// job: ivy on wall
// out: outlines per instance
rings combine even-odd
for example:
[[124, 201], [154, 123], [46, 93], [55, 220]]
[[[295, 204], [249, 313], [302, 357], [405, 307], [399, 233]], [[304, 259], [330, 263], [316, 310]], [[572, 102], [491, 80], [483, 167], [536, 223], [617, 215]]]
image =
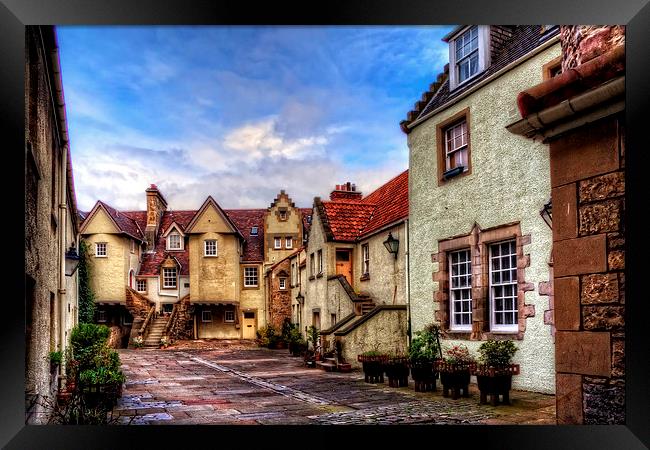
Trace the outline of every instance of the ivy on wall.
[[89, 245], [85, 240], [81, 240], [79, 254], [80, 258], [78, 267], [79, 275], [79, 323], [94, 323], [95, 305], [95, 295], [92, 289], [91, 282], [92, 271], [91, 270], [91, 262], [89, 252]]

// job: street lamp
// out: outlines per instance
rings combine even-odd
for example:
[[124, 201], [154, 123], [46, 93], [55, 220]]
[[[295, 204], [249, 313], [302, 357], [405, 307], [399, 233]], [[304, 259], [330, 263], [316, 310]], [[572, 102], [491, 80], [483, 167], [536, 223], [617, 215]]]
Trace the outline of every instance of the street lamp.
[[397, 255], [399, 246], [399, 240], [396, 239], [392, 237], [392, 233], [389, 233], [387, 240], [383, 242], [384, 246], [385, 246], [389, 253], [391, 253], [395, 255], [395, 259], [397, 259]]
[[70, 246], [68, 250], [65, 255], [65, 272], [66, 276], [72, 276], [76, 270], [79, 264], [80, 258], [74, 246]]
[[296, 297], [296, 301], [297, 300], [299, 304], [303, 304], [304, 300], [304, 296], [299, 292]]
[[542, 211], [541, 209], [540, 214], [547, 225], [551, 228], [552, 228], [552, 198], [549, 202], [544, 205]]

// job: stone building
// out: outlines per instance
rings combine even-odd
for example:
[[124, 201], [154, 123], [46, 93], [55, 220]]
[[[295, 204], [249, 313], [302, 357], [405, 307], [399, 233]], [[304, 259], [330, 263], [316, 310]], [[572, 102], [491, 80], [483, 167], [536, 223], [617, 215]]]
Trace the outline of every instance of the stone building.
[[550, 145], [550, 177], [552, 192], [553, 250], [554, 260], [553, 286], [555, 308], [556, 400], [557, 420], [559, 424], [625, 424], [625, 176], [625, 67], [624, 28], [620, 26], [562, 26], [561, 31], [563, 73], [534, 87], [524, 86], [517, 98], [520, 116], [507, 130]]
[[[197, 211], [171, 210], [165, 198], [155, 184], [146, 189], [147, 211], [118, 211], [100, 200], [86, 216], [81, 226], [81, 235], [91, 246], [98, 322], [121, 327], [124, 339], [135, 337], [142, 327], [148, 344], [156, 347], [161, 333], [184, 338], [232, 338], [254, 339], [258, 329], [270, 321], [279, 322], [290, 315], [290, 299], [284, 299], [285, 305], [277, 304], [283, 297], [271, 294], [280, 288], [279, 280], [274, 284], [274, 273], [266, 271], [303, 242], [304, 231], [303, 210], [295, 206], [283, 190], [268, 209], [225, 210], [210, 196]], [[158, 333], [149, 333], [148, 329], [157, 329]]]
[[551, 191], [548, 146], [509, 133], [506, 129], [517, 109], [516, 100], [508, 93], [521, 91], [532, 83], [541, 82], [561, 70], [559, 30], [556, 26], [490, 26], [458, 26], [443, 39], [449, 46], [450, 62], [401, 125], [408, 138], [410, 157], [410, 292], [413, 331], [417, 331], [430, 323], [438, 323], [443, 329], [442, 347], [464, 343], [475, 355], [480, 344], [488, 339], [512, 339], [519, 348], [513, 362], [521, 365], [521, 374], [513, 378], [513, 388], [549, 393], [555, 392], [555, 359], [553, 307], [549, 282], [552, 278], [552, 230], [540, 213], [549, 202]]
[[25, 92], [25, 249], [26, 351], [25, 371], [26, 405], [26, 422], [41, 423], [47, 419], [41, 405], [43, 396], [53, 397], [59, 387], [59, 376], [65, 368], [59, 366], [54, 372], [50, 369], [49, 352], [67, 350], [70, 330], [77, 324], [78, 311], [77, 272], [74, 258], [78, 253], [78, 221], [64, 99], [56, 34], [52, 26], [27, 26], [26, 31]]
[[[408, 243], [407, 227], [409, 206], [408, 193], [408, 171], [405, 171], [365, 197], [349, 182], [338, 186], [331, 192], [329, 202], [315, 198], [307, 243], [304, 248], [287, 257], [291, 278], [292, 320], [304, 331], [312, 325], [319, 329], [324, 350], [332, 348], [335, 341], [342, 343], [342, 355], [347, 362], [357, 367], [356, 356], [364, 351], [378, 349], [396, 352], [405, 352], [407, 348], [407, 265]], [[394, 245], [395, 253], [390, 253], [386, 246], [387, 241]]]

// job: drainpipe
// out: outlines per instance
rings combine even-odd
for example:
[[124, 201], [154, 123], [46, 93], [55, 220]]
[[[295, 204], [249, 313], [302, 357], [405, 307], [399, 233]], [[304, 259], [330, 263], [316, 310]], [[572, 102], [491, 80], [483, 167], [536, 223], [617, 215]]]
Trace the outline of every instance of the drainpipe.
[[405, 238], [406, 244], [405, 255], [406, 259], [405, 270], [406, 297], [407, 309], [407, 343], [410, 347], [411, 339], [411, 329], [410, 288], [410, 262], [409, 239], [409, 221], [408, 217], [405, 221]]
[[58, 218], [59, 222], [58, 233], [60, 265], [59, 272], [59, 298], [60, 302], [59, 306], [60, 312], [59, 316], [60, 320], [59, 326], [60, 342], [60, 350], [64, 352], [66, 345], [66, 328], [67, 316], [66, 312], [67, 306], [66, 281], [65, 268], [65, 255], [67, 247], [66, 237], [67, 235], [67, 205], [65, 191], [66, 193], [66, 182], [65, 178], [67, 163], [67, 143], [61, 152], [61, 165], [59, 169], [59, 193]]

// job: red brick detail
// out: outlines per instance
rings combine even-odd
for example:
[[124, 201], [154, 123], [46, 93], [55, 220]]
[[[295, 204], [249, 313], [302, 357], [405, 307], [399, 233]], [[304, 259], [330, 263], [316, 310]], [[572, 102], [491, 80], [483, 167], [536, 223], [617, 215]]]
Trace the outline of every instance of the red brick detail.
[[551, 295], [552, 291], [552, 286], [551, 282], [539, 282], [538, 287], [538, 294], [541, 296], [547, 296]]
[[579, 330], [581, 318], [580, 315], [580, 304], [579, 281], [578, 277], [571, 277], [567, 278], [556, 278], [554, 282], [554, 292], [555, 324], [557, 330]]
[[606, 235], [599, 235], [566, 240], [555, 242], [553, 248], [554, 269], [556, 277], [603, 272], [607, 271], [606, 248]]
[[579, 199], [580, 203], [603, 200], [615, 197], [623, 196], [625, 192], [625, 179], [624, 172], [620, 171], [596, 177], [586, 180], [579, 181]]
[[577, 216], [577, 196], [575, 183], [571, 183], [566, 185], [558, 187], [552, 189], [553, 215], [553, 224], [554, 240], [558, 240], [569, 239], [578, 237]]
[[524, 308], [523, 312], [524, 318], [533, 317], [535, 316], [535, 305], [525, 305]]
[[610, 333], [606, 332], [582, 332], [562, 331], [558, 330], [556, 334], [556, 372], [609, 377], [611, 373], [611, 350]]
[[617, 303], [619, 299], [619, 289], [618, 278], [616, 274], [594, 274], [592, 275], [582, 276], [581, 304]]
[[556, 376], [556, 410], [557, 422], [559, 425], [566, 424], [583, 424], [583, 419], [582, 381], [582, 376], [573, 374], [564, 374], [558, 373]]
[[616, 200], [609, 200], [611, 201], [600, 202], [583, 206], [580, 207], [579, 216], [580, 227], [579, 231], [581, 236], [601, 233], [616, 232], [620, 230], [621, 226], [622, 206], [620, 201]]
[[[569, 183], [614, 171], [619, 169], [619, 155], [616, 119], [608, 118], [593, 123], [572, 131], [561, 138], [550, 142], [551, 170], [551, 187], [557, 187]], [[554, 207], [561, 207], [560, 204], [556, 206], [554, 201]]]
[[531, 244], [531, 236], [529, 233], [528, 235], [518, 236], [516, 241], [516, 245], [518, 246], [529, 245]]
[[625, 270], [625, 254], [623, 250], [616, 250], [614, 251], [610, 251], [608, 255], [608, 264], [609, 270]]

